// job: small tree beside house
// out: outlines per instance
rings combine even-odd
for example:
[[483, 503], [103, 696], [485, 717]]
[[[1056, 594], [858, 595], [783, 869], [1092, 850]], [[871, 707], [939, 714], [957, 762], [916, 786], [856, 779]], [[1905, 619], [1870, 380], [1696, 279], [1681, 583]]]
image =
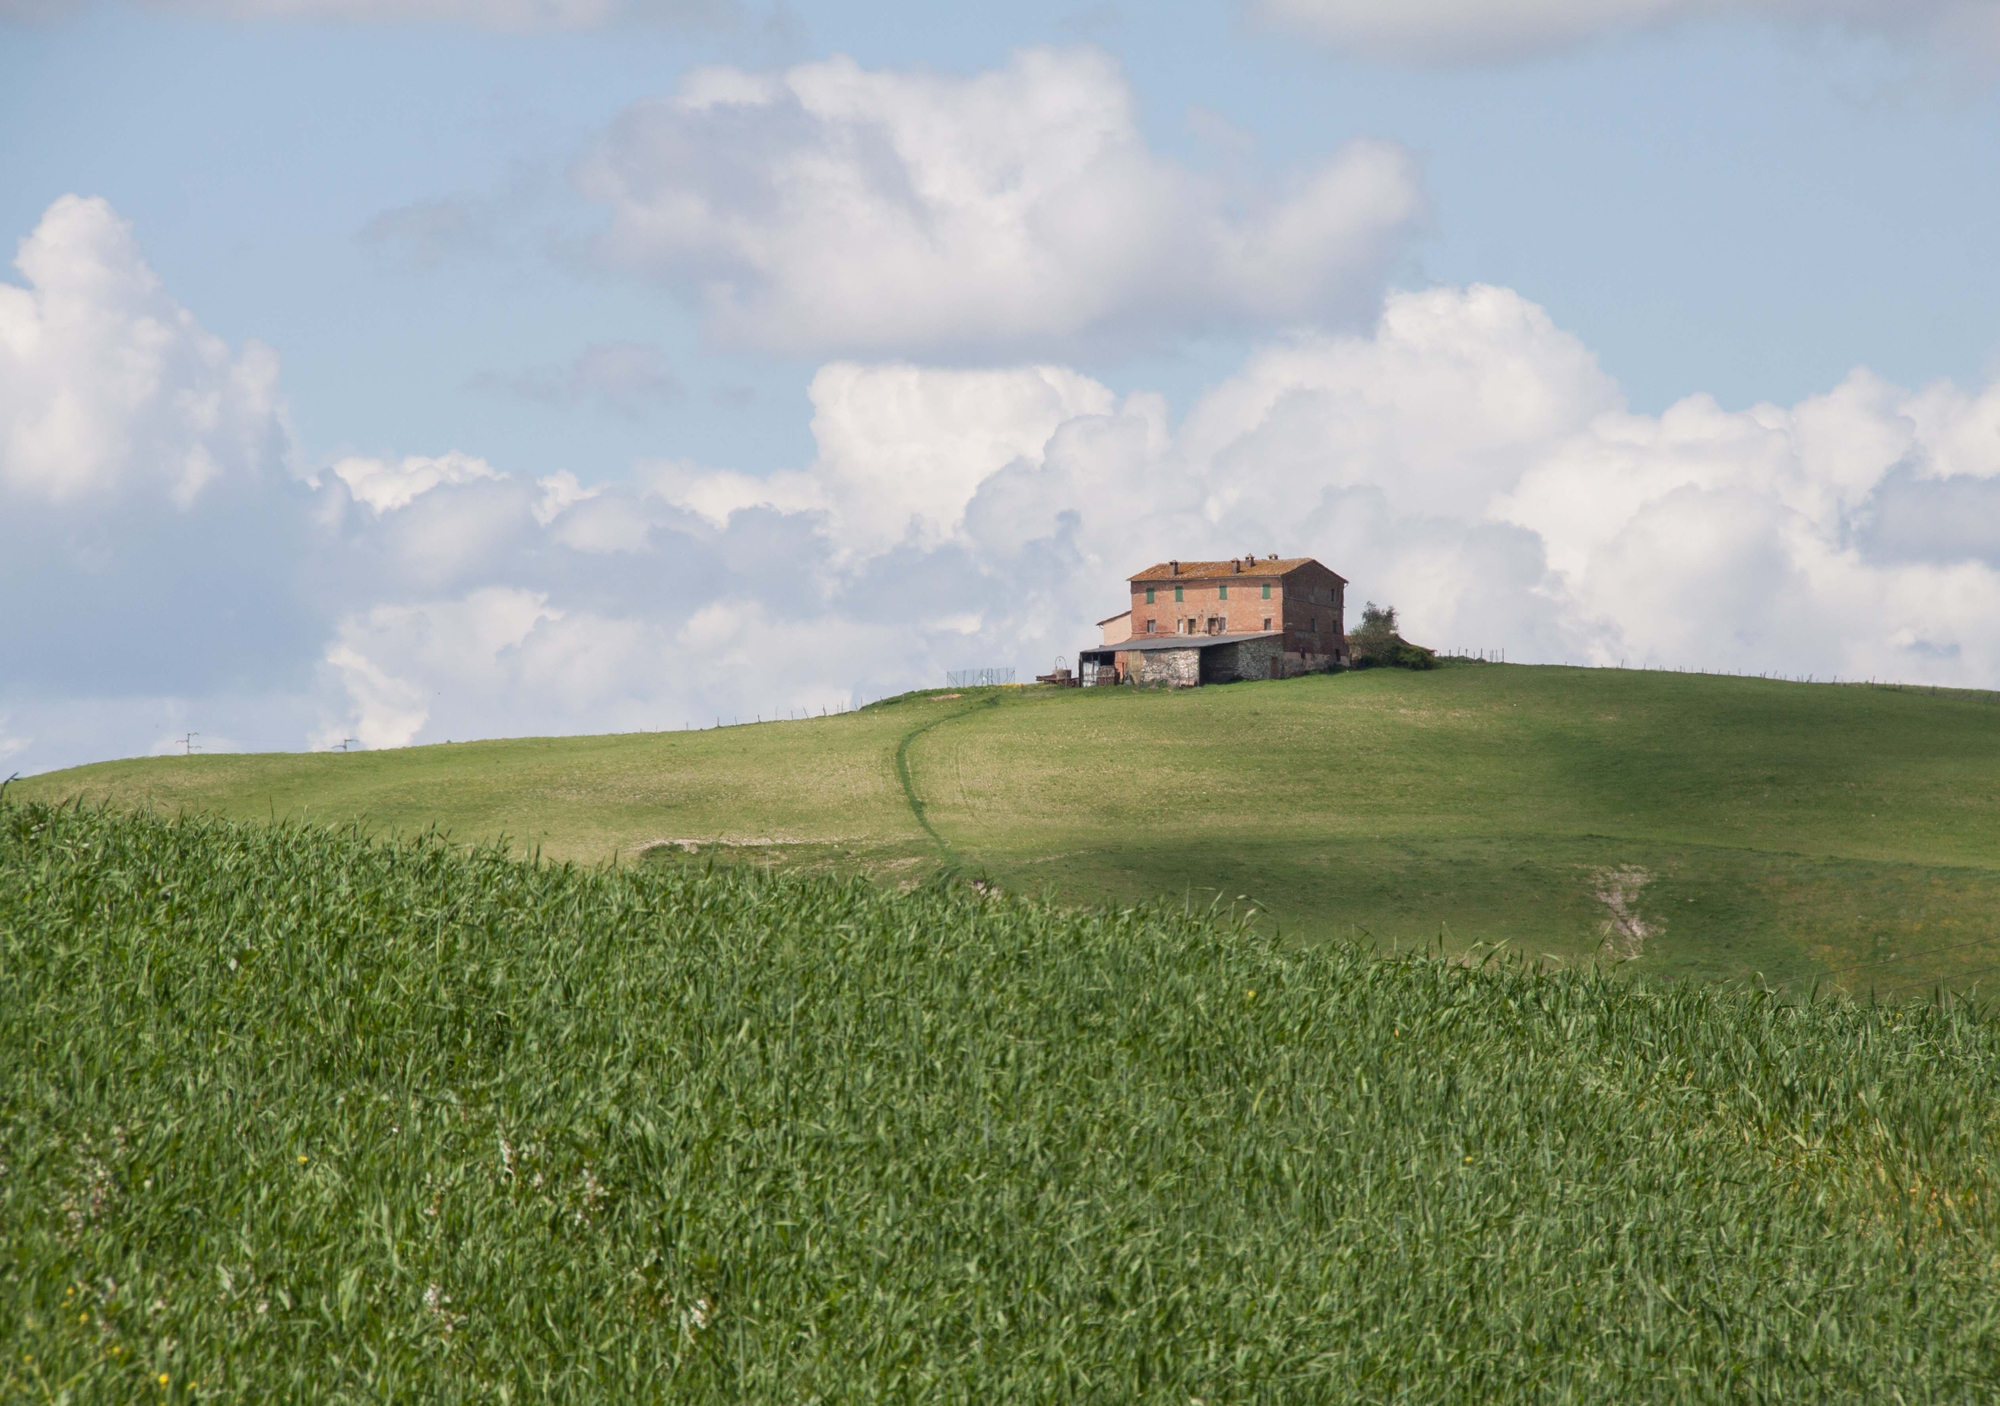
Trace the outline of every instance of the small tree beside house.
[[1392, 606], [1379, 606], [1371, 601], [1364, 606], [1361, 624], [1347, 635], [1353, 668], [1400, 667], [1421, 670], [1435, 668], [1437, 661], [1434, 651], [1410, 643], [1399, 635], [1396, 609]]

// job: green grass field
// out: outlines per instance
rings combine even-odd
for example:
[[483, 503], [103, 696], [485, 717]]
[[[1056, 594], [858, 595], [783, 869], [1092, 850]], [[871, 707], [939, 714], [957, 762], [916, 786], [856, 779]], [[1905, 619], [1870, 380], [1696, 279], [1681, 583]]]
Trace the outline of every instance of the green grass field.
[[947, 863], [1074, 904], [1172, 897], [1250, 907], [1300, 941], [1362, 935], [1385, 947], [1439, 945], [1456, 954], [1486, 944], [1570, 964], [1614, 960], [1639, 973], [1768, 982], [1801, 992], [1817, 981], [1893, 993], [1934, 980], [1976, 984], [2000, 962], [2000, 694], [1879, 689], [1654, 672], [1466, 665], [1425, 673], [1382, 671], [1176, 692], [1032, 689], [912, 695], [840, 717], [697, 732], [473, 743], [368, 754], [161, 758], [108, 763], [16, 782], [16, 795], [261, 818], [361, 821], [379, 832], [440, 826], [464, 841], [505, 837], [550, 856], [599, 861], [669, 838], [698, 844], [650, 851], [682, 863], [725, 859], [864, 872], [906, 883]]
[[[1954, 1003], [1787, 1002], [1715, 986], [1375, 955], [1342, 939], [1308, 945], [1167, 910], [1085, 912], [943, 882], [902, 893], [865, 879], [661, 865], [538, 866], [434, 840], [376, 843], [325, 829], [22, 806], [0, 806], [0, 1390], [15, 1401], [1308, 1402], [1987, 1401], [2000, 1391], [2000, 1204], [1993, 1161], [2000, 1026]], [[1198, 709], [1252, 709], [1301, 698], [1294, 720], [1468, 710], [1529, 685], [1483, 677], [1426, 693], [1404, 678], [1229, 694]], [[1177, 698], [1053, 703], [1087, 748], [1122, 715], [1168, 736], [1198, 712]], [[932, 777], [1037, 715], [1028, 704], [926, 734]], [[979, 804], [971, 786], [935, 791], [942, 831]], [[896, 739], [886, 719], [954, 716], [931, 703], [855, 722]]]

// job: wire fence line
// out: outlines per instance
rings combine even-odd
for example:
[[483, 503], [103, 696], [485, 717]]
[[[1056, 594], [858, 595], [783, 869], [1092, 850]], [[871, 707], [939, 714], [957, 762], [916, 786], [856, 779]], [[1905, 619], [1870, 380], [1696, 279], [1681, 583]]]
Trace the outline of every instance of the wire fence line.
[[999, 668], [981, 668], [947, 671], [946, 686], [953, 688], [984, 687], [1015, 684], [1015, 669], [1011, 667]]
[[[1655, 663], [1630, 664], [1624, 657], [1615, 662], [1547, 658], [1539, 661], [1531, 658], [1527, 663], [1570, 668], [1688, 674], [1700, 676], [1751, 679], [1768, 681], [1874, 689], [1940, 696], [1960, 696], [1983, 702], [2000, 704], [2000, 689], [1962, 685], [1928, 684], [1811, 673], [1802, 674]], [[1506, 647], [1449, 646], [1438, 649], [1439, 658], [1469, 662], [1508, 663]]]

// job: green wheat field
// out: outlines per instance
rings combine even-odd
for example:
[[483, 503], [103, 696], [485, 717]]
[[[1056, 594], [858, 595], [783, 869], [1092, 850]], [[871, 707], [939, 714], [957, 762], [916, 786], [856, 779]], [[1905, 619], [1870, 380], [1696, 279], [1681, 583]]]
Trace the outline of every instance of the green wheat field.
[[2000, 1031], [1979, 994], [2000, 957], [2000, 696], [1617, 671], [1461, 665], [1164, 693], [1014, 689], [908, 695], [847, 715], [686, 733], [454, 744], [375, 754], [145, 758], [15, 781], [0, 802], [0, 1400], [51, 1402], [1287, 1402], [1982, 1401], [2000, 1399]]
[[1078, 911], [943, 877], [903, 892], [864, 877], [673, 865], [557, 866], [424, 836], [385, 841], [328, 828], [9, 803], [0, 813], [0, 1391], [19, 1401], [1301, 1402], [1398, 1401], [1978, 1401], [2000, 1391], [2000, 1223], [1993, 1162], [2000, 1027], [1964, 1003], [1804, 999], [1496, 959], [1480, 967], [1333, 938], [1309, 944], [1178, 906]]

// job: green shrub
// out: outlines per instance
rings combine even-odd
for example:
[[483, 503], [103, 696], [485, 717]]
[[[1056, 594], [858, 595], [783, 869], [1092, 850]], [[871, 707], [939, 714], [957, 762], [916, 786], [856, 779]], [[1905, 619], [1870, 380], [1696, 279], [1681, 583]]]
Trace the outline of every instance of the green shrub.
[[1437, 662], [1435, 652], [1404, 640], [1397, 631], [1397, 616], [1394, 606], [1378, 606], [1371, 601], [1364, 605], [1361, 624], [1347, 636], [1353, 668], [1398, 667], [1421, 670], [1436, 668]]

